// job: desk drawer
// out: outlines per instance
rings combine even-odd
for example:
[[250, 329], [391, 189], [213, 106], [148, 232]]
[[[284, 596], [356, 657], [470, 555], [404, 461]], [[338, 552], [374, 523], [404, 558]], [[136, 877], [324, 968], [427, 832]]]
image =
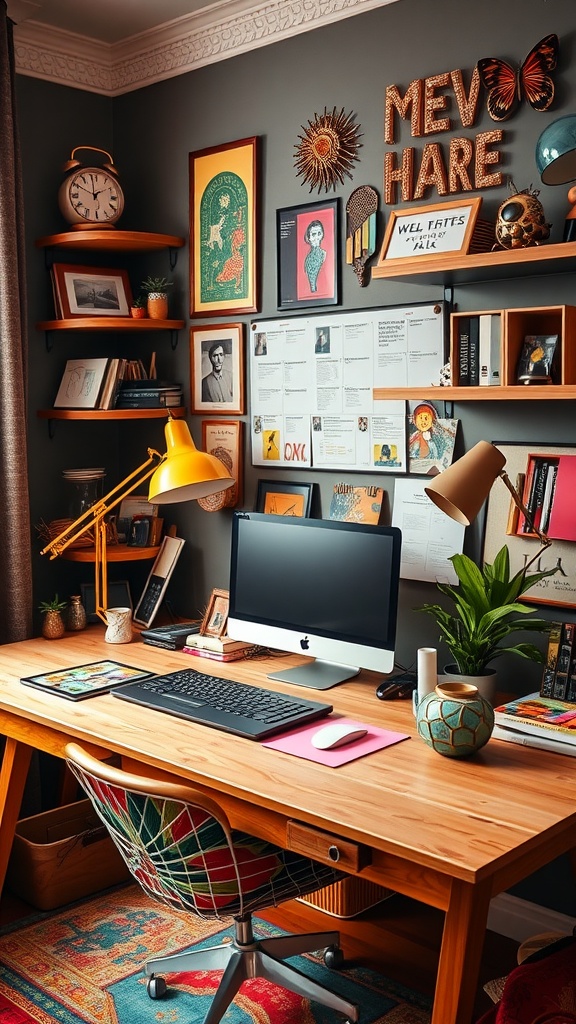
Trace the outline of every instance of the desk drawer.
[[287, 849], [302, 854], [320, 862], [351, 872], [356, 872], [370, 863], [370, 849], [357, 843], [345, 840], [338, 836], [294, 821], [287, 821]]

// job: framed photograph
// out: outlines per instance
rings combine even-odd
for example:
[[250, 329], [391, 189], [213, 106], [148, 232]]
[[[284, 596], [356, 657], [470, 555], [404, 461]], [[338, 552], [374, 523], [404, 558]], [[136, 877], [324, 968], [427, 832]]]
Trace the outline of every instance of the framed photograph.
[[93, 316], [129, 316], [129, 310], [132, 300], [130, 285], [127, 271], [120, 269], [93, 268], [55, 263], [52, 268], [58, 317], [65, 319]]
[[244, 363], [244, 326], [241, 322], [200, 327], [192, 327], [190, 334], [191, 399], [192, 413], [210, 412], [243, 414], [245, 410]]
[[527, 335], [524, 339], [517, 368], [517, 382], [524, 384], [550, 384], [554, 382], [555, 358], [558, 342], [558, 335]]
[[[504, 544], [508, 545], [512, 574], [521, 568], [538, 550], [540, 541], [534, 534], [516, 534], [516, 517], [512, 514], [510, 493], [501, 481], [497, 480], [490, 491], [486, 511], [483, 552], [483, 561], [491, 563]], [[576, 542], [554, 538], [552, 544], [533, 565], [531, 571], [542, 571], [559, 565], [559, 570], [555, 575], [545, 578], [525, 593], [521, 599], [530, 603], [573, 608], [576, 603]], [[529, 469], [529, 465], [546, 456], [553, 460], [563, 455], [576, 456], [576, 446], [533, 443], [493, 442], [506, 458], [505, 470], [513, 485], [526, 493], [525, 479]]]
[[444, 254], [467, 254], [469, 249], [482, 201], [481, 197], [461, 199], [446, 203], [433, 204], [406, 210], [402, 209], [391, 211], [384, 237], [378, 266], [384, 261]]
[[332, 199], [277, 210], [277, 263], [278, 309], [304, 308], [322, 305], [338, 304], [340, 300], [340, 271], [339, 248], [340, 226], [340, 199]]
[[258, 480], [256, 511], [269, 514], [299, 517], [309, 517], [311, 512], [314, 483], [289, 483], [284, 481]]
[[208, 606], [200, 628], [200, 636], [208, 636], [221, 637], [225, 635], [227, 623], [229, 607], [229, 592], [221, 589], [214, 589], [209, 600]]
[[239, 420], [202, 420], [202, 447], [204, 451], [217, 457], [224, 464], [235, 481], [234, 485], [226, 490], [197, 500], [199, 505], [206, 511], [217, 511], [223, 508], [235, 508], [243, 502], [243, 456], [242, 433], [243, 423]]
[[257, 267], [258, 263], [258, 171], [259, 137], [253, 137], [189, 154], [191, 285], [191, 316], [216, 316], [255, 312], [258, 307]]

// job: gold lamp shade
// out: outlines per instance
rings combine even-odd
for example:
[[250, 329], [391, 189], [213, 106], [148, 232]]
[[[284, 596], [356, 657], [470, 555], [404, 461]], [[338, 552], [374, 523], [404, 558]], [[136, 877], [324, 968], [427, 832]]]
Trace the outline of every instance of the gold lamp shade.
[[166, 454], [150, 479], [149, 490], [149, 502], [166, 504], [202, 498], [223, 491], [234, 485], [235, 481], [229, 474], [228, 470], [221, 461], [214, 456], [198, 450], [195, 445], [185, 420], [169, 418], [165, 426]]
[[480, 441], [468, 452], [435, 478], [425, 489], [425, 493], [445, 514], [465, 526], [469, 525], [476, 518], [490, 491], [497, 477], [501, 476], [506, 460], [500, 451], [493, 445], [485, 441]]

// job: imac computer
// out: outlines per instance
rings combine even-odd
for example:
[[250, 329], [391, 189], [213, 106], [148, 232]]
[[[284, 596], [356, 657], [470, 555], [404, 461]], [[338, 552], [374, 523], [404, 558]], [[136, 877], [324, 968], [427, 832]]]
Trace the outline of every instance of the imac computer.
[[393, 670], [400, 566], [401, 534], [397, 528], [350, 522], [281, 516], [239, 511], [233, 515], [228, 633], [234, 639], [309, 656], [314, 660], [268, 677], [324, 690], [356, 675], [362, 667], [388, 675]]

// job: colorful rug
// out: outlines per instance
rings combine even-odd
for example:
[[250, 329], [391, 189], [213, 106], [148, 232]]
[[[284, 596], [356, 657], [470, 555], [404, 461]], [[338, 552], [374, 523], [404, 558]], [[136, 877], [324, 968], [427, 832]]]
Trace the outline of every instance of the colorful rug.
[[[221, 976], [217, 971], [170, 975], [168, 996], [160, 1001], [149, 1000], [142, 964], [152, 954], [181, 951], [193, 944], [212, 945], [232, 930], [221, 925], [169, 911], [154, 903], [136, 886], [127, 886], [48, 915], [43, 914], [3, 929], [0, 935], [0, 1024], [189, 1024], [203, 1020]], [[429, 1024], [430, 1000], [369, 970], [356, 967], [340, 973], [328, 970], [314, 954], [296, 958], [299, 968], [360, 1005], [361, 1024]], [[224, 1024], [343, 1024], [341, 1015], [256, 978], [245, 983], [223, 1019]], [[259, 919], [254, 930], [261, 935], [280, 934], [278, 929]]]

